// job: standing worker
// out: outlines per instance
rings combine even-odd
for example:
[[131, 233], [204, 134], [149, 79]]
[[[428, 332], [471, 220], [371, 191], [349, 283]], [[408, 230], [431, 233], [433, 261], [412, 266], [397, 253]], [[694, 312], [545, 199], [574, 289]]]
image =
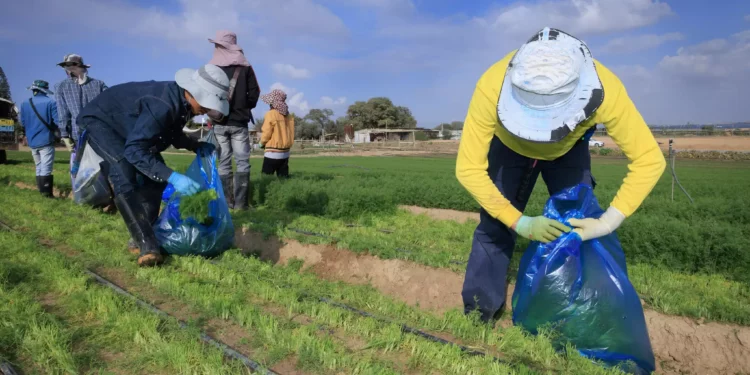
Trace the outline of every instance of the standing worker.
[[53, 166], [54, 162], [56, 134], [59, 130], [57, 123], [58, 116], [57, 107], [54, 99], [49, 97], [52, 93], [49, 89], [49, 82], [37, 79], [28, 89], [32, 91], [32, 97], [22, 103], [19, 116], [20, 124], [23, 128], [36, 166], [36, 178], [37, 188], [43, 196], [53, 198]]
[[160, 153], [170, 146], [186, 149], [205, 155], [214, 151], [213, 145], [191, 139], [181, 131], [191, 117], [205, 114], [211, 109], [226, 115], [230, 109], [227, 100], [229, 80], [221, 69], [213, 65], [206, 65], [197, 70], [183, 69], [176, 73], [175, 81], [159, 82], [132, 82], [111, 87], [89, 103], [83, 110], [80, 117], [82, 130], [86, 131], [86, 141], [109, 165], [109, 177], [114, 189], [116, 205], [139, 252], [138, 265], [151, 267], [164, 261], [152, 226], [158, 217], [162, 194], [167, 182], [171, 183], [179, 194], [188, 195], [196, 193], [201, 187], [197, 182], [173, 170], [166, 165]]
[[108, 87], [103, 82], [88, 76], [88, 70], [91, 66], [85, 64], [82, 57], [76, 54], [69, 54], [64, 56], [63, 61], [57, 64], [65, 70], [67, 78], [55, 85], [55, 98], [57, 103], [61, 136], [66, 147], [71, 153], [70, 161], [71, 169], [76, 157], [76, 142], [80, 134], [77, 122], [78, 115], [87, 104]]
[[629, 171], [610, 206], [600, 218], [569, 221], [584, 241], [611, 233], [638, 208], [654, 187], [666, 167], [664, 157], [647, 125], [632, 102], [620, 80], [609, 70], [593, 58], [586, 44], [572, 36], [556, 29], [544, 28], [518, 50], [510, 53], [487, 70], [477, 83], [466, 117], [456, 165], [456, 177], [481, 206], [480, 223], [475, 231], [462, 293], [466, 314], [478, 308], [482, 320], [488, 322], [498, 318], [506, 302], [506, 278], [517, 235], [544, 243], [552, 241], [572, 229], [561, 223], [541, 216], [531, 217], [522, 214], [540, 172], [550, 195], [583, 182], [595, 187], [587, 141], [598, 123], [604, 124], [608, 133], [629, 160]]
[[294, 116], [290, 114], [286, 102], [287, 94], [281, 90], [275, 89], [268, 94], [261, 96], [261, 100], [270, 105], [270, 110], [266, 113], [262, 127], [261, 147], [265, 149], [264, 158], [262, 169], [262, 174], [272, 175], [275, 173], [278, 177], [287, 178], [289, 173], [289, 168], [288, 163], [290, 155], [290, 150], [293, 145], [295, 132]]
[[[215, 39], [208, 40], [215, 45], [213, 57], [209, 63], [220, 67], [230, 79], [228, 100], [230, 105], [229, 115], [218, 119], [210, 112], [220, 150], [219, 164], [218, 168], [225, 195], [229, 208], [244, 210], [249, 209], [248, 196], [250, 173], [250, 165], [249, 160], [251, 152], [248, 129], [249, 122], [254, 122], [251, 110], [255, 108], [260, 94], [260, 89], [253, 69], [244, 55], [241, 47], [237, 45], [236, 34], [230, 31], [217, 31]], [[234, 157], [237, 169], [233, 179], [232, 164], [232, 154]]]

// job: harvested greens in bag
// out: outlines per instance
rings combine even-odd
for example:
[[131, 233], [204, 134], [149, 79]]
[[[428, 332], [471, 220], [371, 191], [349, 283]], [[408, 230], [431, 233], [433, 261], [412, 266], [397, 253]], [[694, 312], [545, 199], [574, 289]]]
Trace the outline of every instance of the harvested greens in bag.
[[[601, 361], [610, 366], [618, 366], [624, 371], [636, 374], [648, 374], [655, 370], [655, 361], [640, 300], [628, 277], [623, 250], [615, 233], [584, 242], [572, 231], [547, 244], [532, 242], [524, 254], [519, 267], [516, 286], [512, 298], [513, 322], [535, 335], [542, 326], [547, 326], [557, 333], [555, 340], [556, 345], [573, 344], [583, 356]], [[598, 218], [603, 212], [594, 195], [591, 186], [582, 184], [554, 194], [545, 205], [544, 216], [568, 224], [569, 219]]]
[[[234, 241], [234, 229], [229, 210], [223, 191], [216, 164], [216, 151], [208, 155], [197, 155], [185, 174], [201, 185], [201, 192], [192, 197], [184, 197], [177, 193], [172, 184], [168, 184], [163, 194], [162, 199], [166, 204], [154, 226], [155, 233], [160, 244], [165, 251], [171, 254], [182, 255], [190, 255], [215, 256], [230, 248]], [[187, 200], [187, 207], [183, 211], [181, 204], [183, 200]]]
[[87, 205], [95, 207], [104, 207], [110, 204], [113, 198], [113, 192], [109, 184], [107, 173], [102, 167], [105, 162], [88, 144], [86, 140], [86, 131], [84, 131], [79, 138], [76, 159], [73, 164], [71, 173], [74, 177], [72, 182], [73, 188], [74, 202], [78, 204]]

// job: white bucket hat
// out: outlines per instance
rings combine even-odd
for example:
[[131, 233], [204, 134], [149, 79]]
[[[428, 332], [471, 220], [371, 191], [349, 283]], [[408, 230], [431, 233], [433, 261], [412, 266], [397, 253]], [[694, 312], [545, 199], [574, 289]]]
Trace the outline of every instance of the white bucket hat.
[[543, 143], [553, 143], [558, 142], [574, 131], [577, 126], [591, 117], [603, 102], [604, 94], [590, 51], [584, 42], [562, 31], [545, 27], [520, 48], [511, 60], [503, 81], [497, 108], [500, 124], [510, 133], [525, 140]]
[[222, 69], [215, 65], [208, 64], [196, 70], [186, 68], [178, 71], [175, 75], [175, 80], [178, 85], [190, 93], [202, 107], [218, 111], [226, 116], [229, 112], [229, 103], [227, 99], [229, 88], [229, 79]]

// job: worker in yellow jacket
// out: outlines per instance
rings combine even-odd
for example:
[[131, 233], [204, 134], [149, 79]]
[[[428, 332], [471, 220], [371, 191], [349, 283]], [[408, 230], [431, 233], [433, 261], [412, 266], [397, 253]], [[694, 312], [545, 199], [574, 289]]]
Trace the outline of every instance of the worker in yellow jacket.
[[[618, 78], [609, 70], [593, 58], [585, 43], [559, 29], [544, 28], [519, 49], [512, 52], [488, 69], [478, 81], [466, 117], [456, 165], [456, 177], [481, 206], [480, 223], [475, 231], [462, 293], [466, 314], [478, 308], [484, 321], [496, 320], [506, 304], [506, 278], [517, 235], [543, 242], [553, 241], [563, 233], [574, 229], [584, 241], [611, 233], [638, 208], [654, 187], [664, 170], [666, 163], [655, 139]], [[606, 127], [608, 133], [630, 161], [628, 173], [614, 199], [601, 217], [569, 221], [573, 228], [542, 216], [530, 217], [522, 214], [540, 172], [550, 195], [583, 182], [595, 187], [587, 141], [600, 122]]]

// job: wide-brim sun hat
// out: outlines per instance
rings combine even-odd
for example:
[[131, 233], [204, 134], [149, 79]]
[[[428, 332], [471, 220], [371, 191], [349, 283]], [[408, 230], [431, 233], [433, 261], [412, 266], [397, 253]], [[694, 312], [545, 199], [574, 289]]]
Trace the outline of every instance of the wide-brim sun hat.
[[49, 88], [49, 84], [47, 81], [41, 80], [35, 80], [33, 84], [29, 87], [27, 87], [27, 90], [37, 90], [43, 92], [48, 95], [52, 95], [53, 93]]
[[91, 65], [89, 65], [85, 64], [83, 59], [81, 55], [75, 54], [68, 54], [64, 56], [63, 61], [57, 64], [58, 66], [65, 67], [66, 64], [73, 63], [79, 64], [81, 66], [87, 68], [91, 68]]
[[518, 50], [511, 60], [503, 81], [497, 107], [498, 117], [501, 125], [510, 133], [524, 140], [542, 143], [555, 143], [560, 141], [591, 117], [603, 102], [604, 92], [592, 55], [584, 42], [560, 30], [546, 27], [536, 34]]
[[237, 38], [235, 33], [227, 30], [218, 30], [214, 39], [209, 38], [208, 40], [210, 43], [217, 44], [227, 49], [232, 50], [238, 51], [243, 49], [237, 44]]
[[175, 80], [178, 85], [190, 93], [202, 107], [218, 111], [225, 116], [229, 114], [229, 103], [227, 99], [229, 88], [229, 79], [222, 69], [215, 65], [207, 64], [196, 70], [187, 68], [179, 70], [175, 75]]

